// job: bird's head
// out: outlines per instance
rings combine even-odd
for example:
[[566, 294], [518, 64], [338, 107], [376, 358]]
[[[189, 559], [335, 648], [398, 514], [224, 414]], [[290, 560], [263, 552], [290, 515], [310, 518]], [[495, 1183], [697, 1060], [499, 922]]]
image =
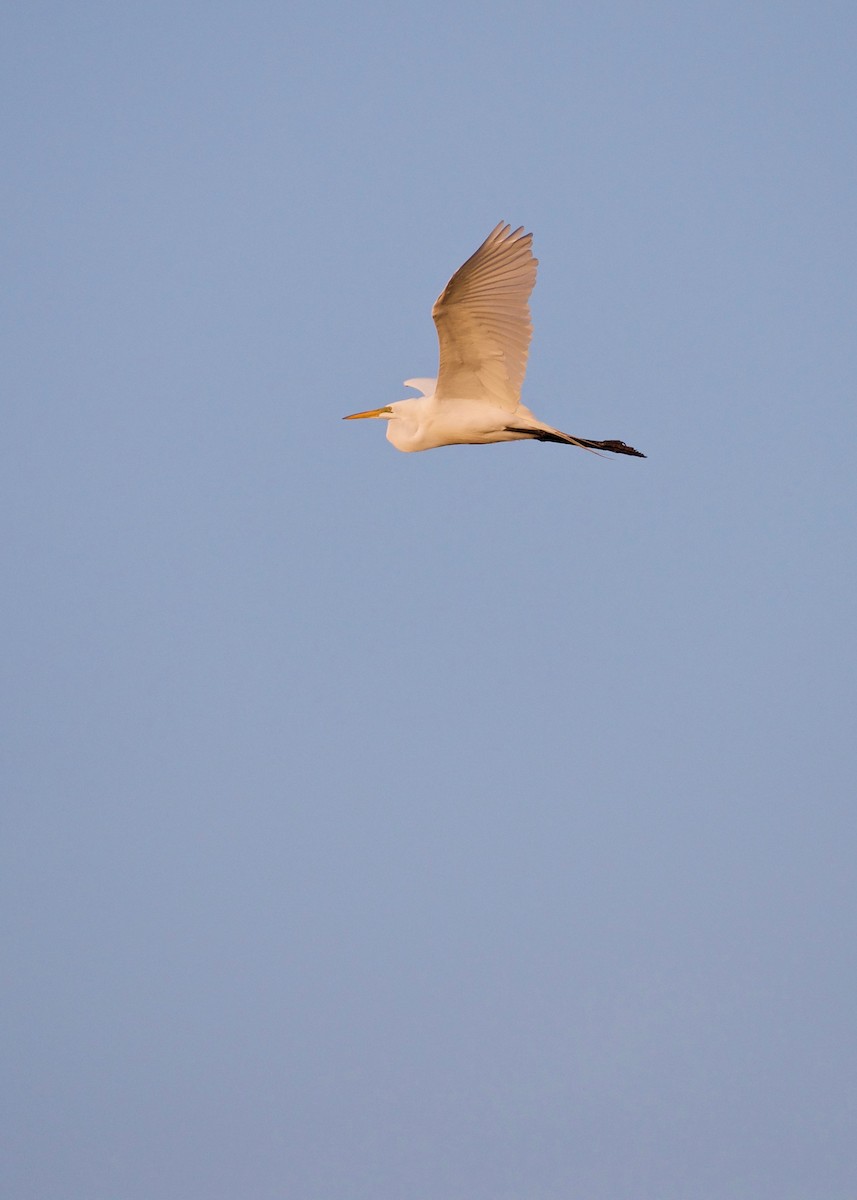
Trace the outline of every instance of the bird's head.
[[425, 396], [395, 402], [385, 407], [352, 414], [343, 418], [348, 420], [368, 418], [379, 418], [388, 421], [386, 434], [387, 438], [397, 449], [407, 452], [426, 448], [420, 437], [421, 425], [425, 417], [424, 409], [427, 402]]

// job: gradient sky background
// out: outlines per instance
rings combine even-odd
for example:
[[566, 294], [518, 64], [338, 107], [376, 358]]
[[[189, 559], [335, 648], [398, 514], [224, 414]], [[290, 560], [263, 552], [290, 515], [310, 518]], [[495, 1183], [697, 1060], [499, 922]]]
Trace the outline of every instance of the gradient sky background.
[[[857, 1195], [855, 505], [857, 11], [852, 3], [322, 3], [32, 3], [7, 7], [2, 42], [4, 205], [2, 520], [8, 551], [2, 611], [6, 745], [2, 845], [7, 977], [3, 988], [7, 1143], [0, 1190], [16, 1200], [847, 1200]], [[342, 424], [341, 415], [403, 398], [402, 379], [436, 370], [431, 304], [450, 275], [501, 219], [533, 229], [540, 268], [526, 399], [542, 418], [580, 436], [624, 438], [650, 457], [606, 460], [561, 446], [525, 444], [398, 455], [377, 423]]]

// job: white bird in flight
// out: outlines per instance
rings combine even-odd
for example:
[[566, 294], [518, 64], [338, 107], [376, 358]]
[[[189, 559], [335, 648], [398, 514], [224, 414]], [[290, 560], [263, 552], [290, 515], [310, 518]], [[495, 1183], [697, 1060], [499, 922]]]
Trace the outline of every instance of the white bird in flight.
[[540, 421], [520, 400], [532, 331], [528, 301], [535, 283], [538, 262], [531, 251], [532, 235], [501, 222], [471, 257], [453, 275], [433, 307], [432, 314], [438, 332], [440, 355], [438, 378], [411, 378], [404, 383], [422, 394], [373, 410], [352, 414], [344, 419], [377, 418], [387, 420], [387, 439], [400, 451], [411, 452], [458, 444], [481, 444], [528, 439], [563, 443], [587, 449], [644, 457], [640, 452], [618, 440], [598, 441], [570, 436]]

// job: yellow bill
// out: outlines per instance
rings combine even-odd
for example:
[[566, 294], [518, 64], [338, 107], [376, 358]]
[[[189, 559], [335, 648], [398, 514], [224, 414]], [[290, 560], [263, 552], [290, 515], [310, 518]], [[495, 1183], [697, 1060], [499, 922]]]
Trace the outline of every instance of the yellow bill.
[[392, 408], [389, 406], [372, 410], [360, 412], [343, 417], [343, 419], [357, 419], [379, 417], [392, 413]]

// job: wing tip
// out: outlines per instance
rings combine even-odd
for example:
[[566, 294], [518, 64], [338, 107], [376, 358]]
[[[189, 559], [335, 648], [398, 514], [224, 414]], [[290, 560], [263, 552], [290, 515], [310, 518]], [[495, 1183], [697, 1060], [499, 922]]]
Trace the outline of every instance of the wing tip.
[[491, 232], [485, 242], [498, 241], [513, 241], [517, 240], [521, 242], [532, 241], [533, 236], [532, 232], [527, 232], [524, 226], [519, 226], [513, 230], [511, 224], [505, 221], [501, 221]]

